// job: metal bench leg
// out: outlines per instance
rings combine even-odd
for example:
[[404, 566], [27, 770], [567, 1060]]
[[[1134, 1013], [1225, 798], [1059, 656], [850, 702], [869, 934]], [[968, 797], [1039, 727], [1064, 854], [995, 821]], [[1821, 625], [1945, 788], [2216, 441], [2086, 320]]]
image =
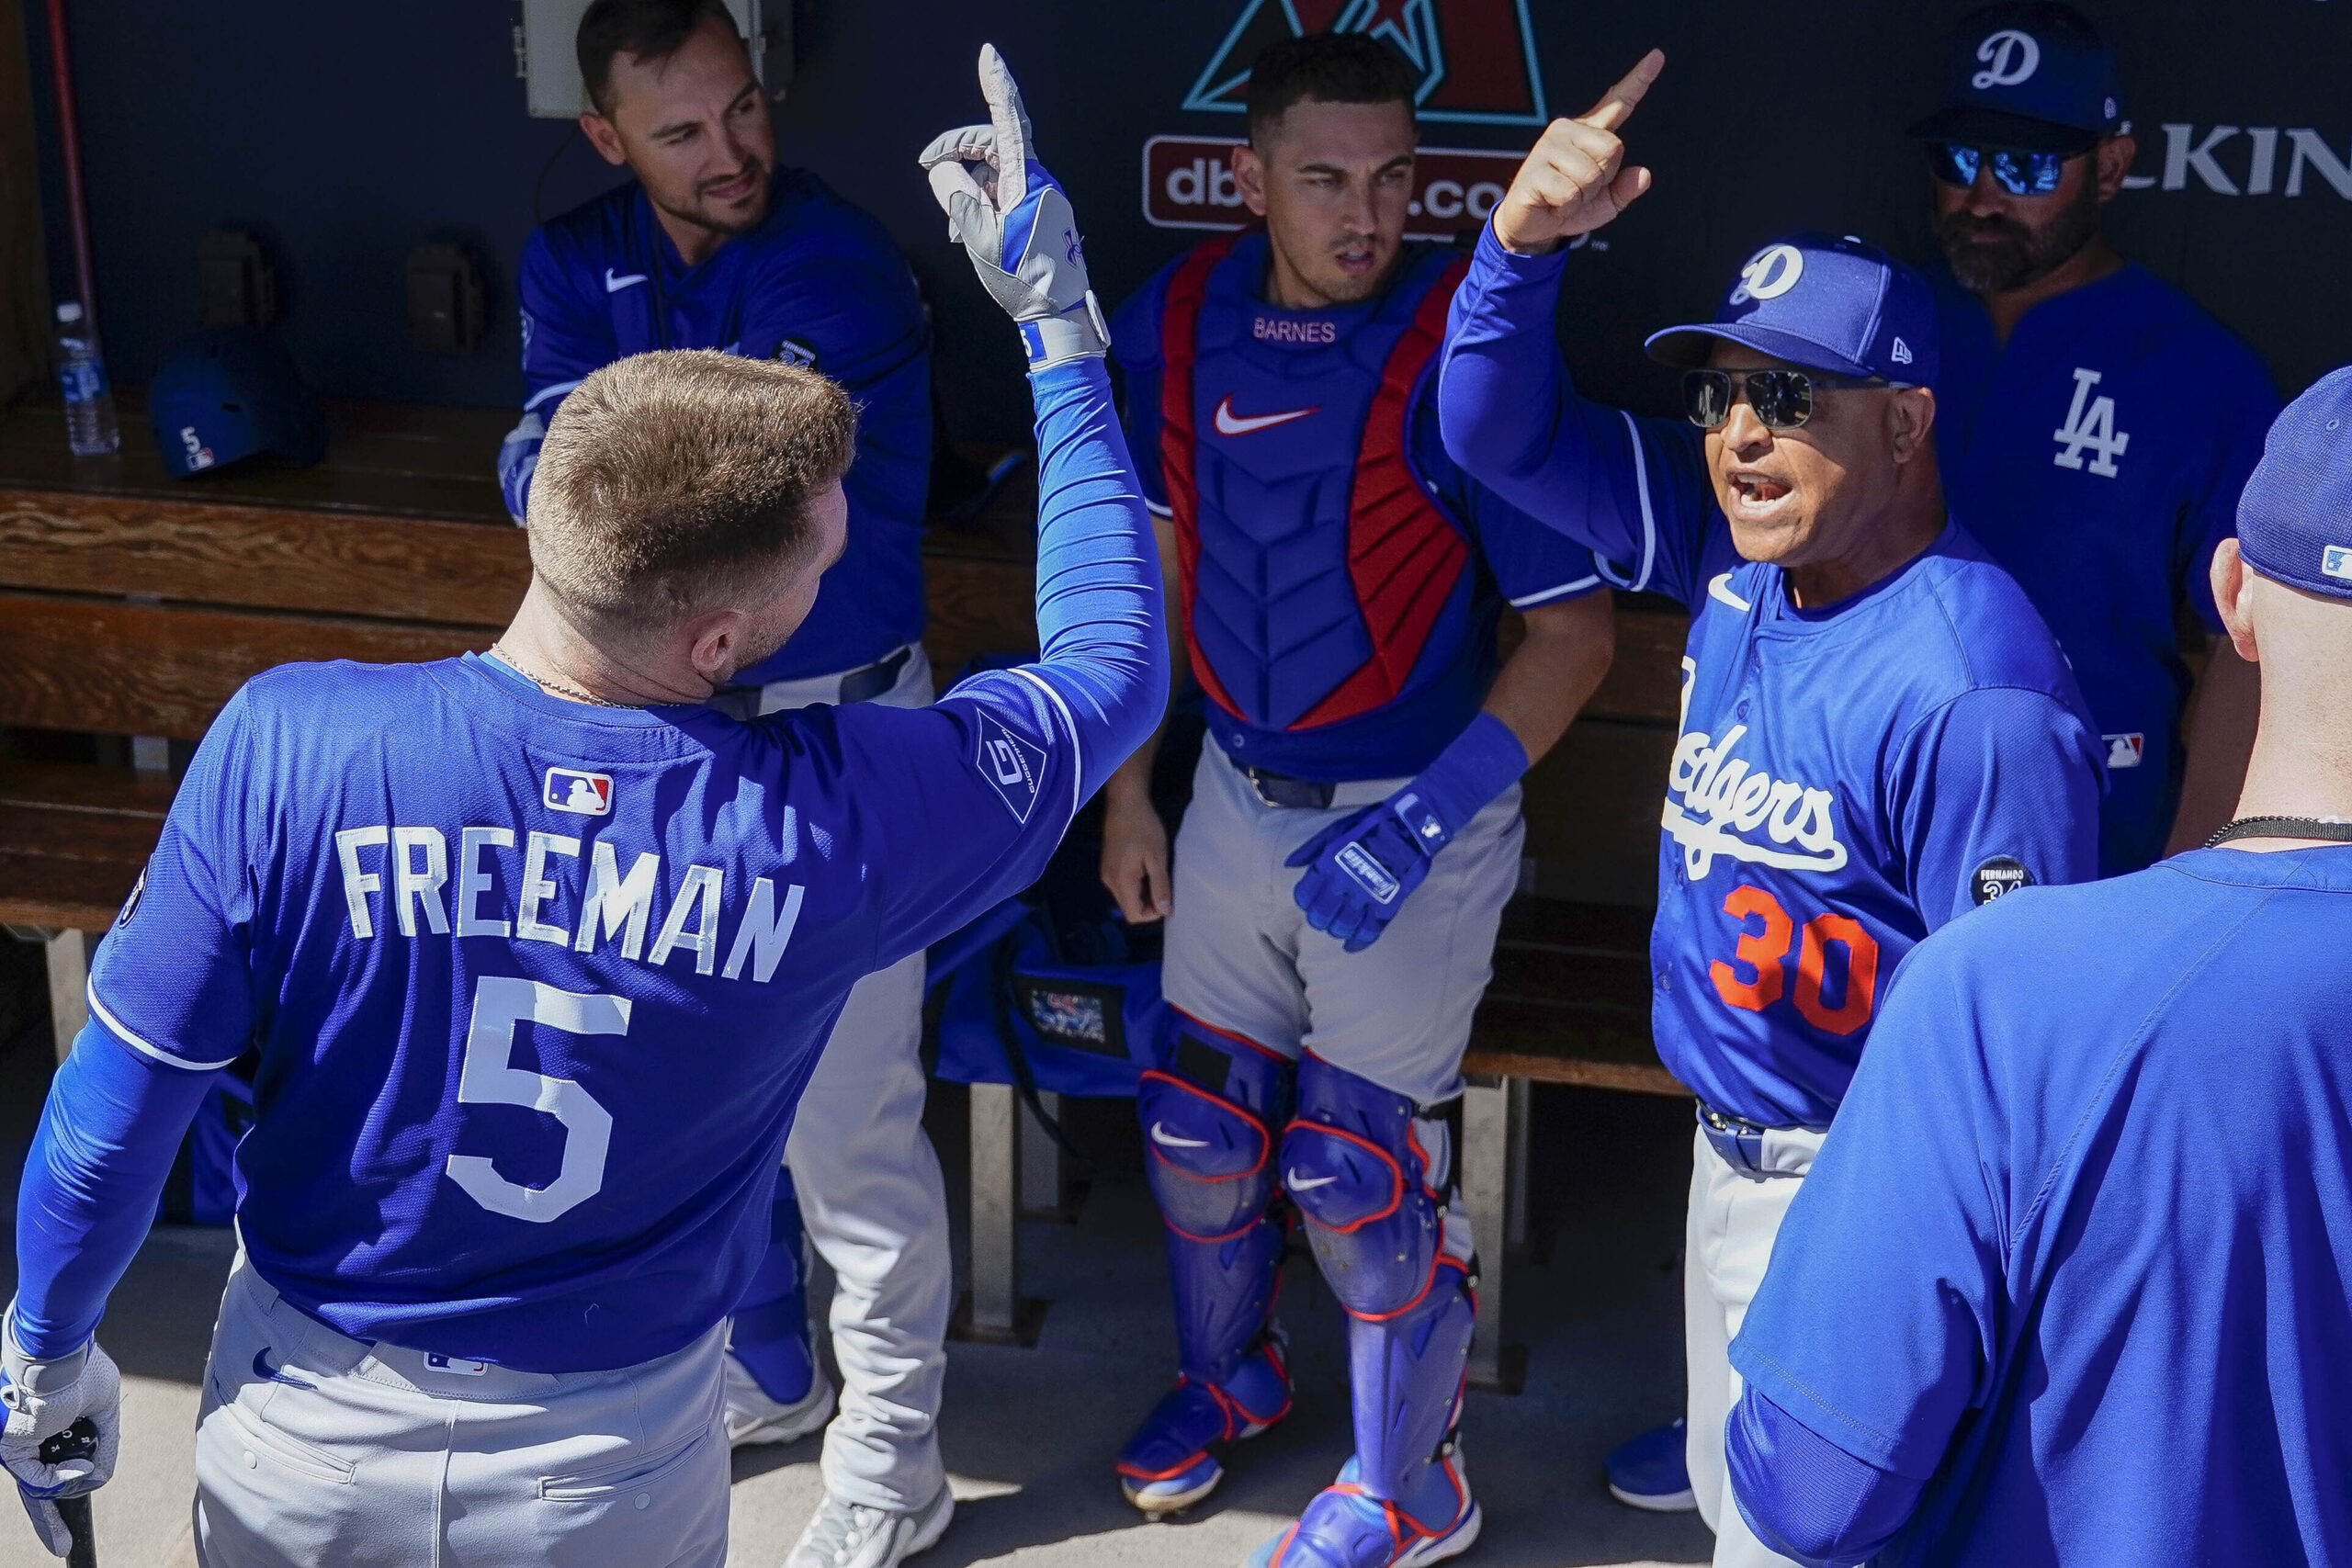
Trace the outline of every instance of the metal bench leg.
[[1504, 1282], [1513, 1101], [1510, 1079], [1471, 1076], [1464, 1097], [1460, 1184], [1463, 1201], [1471, 1220], [1479, 1271], [1476, 1323], [1466, 1372], [1471, 1385], [1515, 1394], [1524, 1379], [1524, 1349], [1505, 1345], [1503, 1338]]
[[1528, 1252], [1529, 1230], [1529, 1147], [1532, 1080], [1525, 1077], [1512, 1077], [1505, 1079], [1510, 1122], [1506, 1246], [1514, 1256], [1524, 1258]]
[[971, 1200], [970, 1225], [971, 1288], [951, 1327], [951, 1337], [995, 1344], [1034, 1346], [1045, 1303], [1023, 1299], [1020, 1293], [1019, 1258], [1021, 1214], [1021, 1107], [1015, 1089], [1008, 1085], [970, 1085]]
[[47, 976], [56, 1060], [62, 1064], [70, 1053], [75, 1038], [87, 1021], [88, 937], [77, 929], [47, 933], [44, 940]]
[[[1064, 1153], [1024, 1103], [1020, 1106], [1021, 1131], [1019, 1151], [1021, 1211], [1029, 1216], [1057, 1221], [1069, 1217], [1066, 1163]], [[1046, 1115], [1057, 1118], [1061, 1115], [1061, 1097], [1054, 1092], [1040, 1090], [1037, 1100]]]

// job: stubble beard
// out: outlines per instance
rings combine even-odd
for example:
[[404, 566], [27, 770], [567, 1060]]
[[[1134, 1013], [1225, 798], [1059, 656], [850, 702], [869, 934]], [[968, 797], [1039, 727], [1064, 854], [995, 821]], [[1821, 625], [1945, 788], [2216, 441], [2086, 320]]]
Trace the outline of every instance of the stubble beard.
[[[1937, 237], [1955, 279], [1965, 290], [1980, 295], [2007, 293], [2027, 287], [2050, 275], [2082, 251], [2098, 233], [2098, 203], [2096, 186], [2086, 181], [2076, 200], [2058, 211], [2039, 232], [2009, 218], [1976, 219], [1963, 209], [1951, 214], [1937, 224]], [[1998, 234], [1999, 240], [1986, 244], [1971, 236]]]

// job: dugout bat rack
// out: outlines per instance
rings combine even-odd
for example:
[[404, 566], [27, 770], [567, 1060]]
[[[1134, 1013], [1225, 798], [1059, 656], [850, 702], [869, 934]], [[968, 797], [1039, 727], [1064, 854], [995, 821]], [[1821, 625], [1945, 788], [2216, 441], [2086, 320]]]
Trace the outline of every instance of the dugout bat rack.
[[[511, 616], [529, 578], [525, 537], [503, 515], [492, 463], [510, 411], [331, 403], [329, 459], [313, 468], [246, 468], [175, 482], [141, 433], [143, 409], [135, 394], [123, 399], [124, 452], [97, 461], [70, 459], [57, 404], [28, 400], [0, 413], [0, 726], [129, 738], [135, 767], [0, 759], [0, 925], [45, 943], [55, 1038], [61, 1057], [84, 1022], [87, 958], [152, 852], [173, 792], [167, 757], [195, 741], [243, 680], [281, 662], [315, 660], [423, 660], [485, 648]], [[1646, 931], [1662, 786], [1673, 739], [1684, 624], [1679, 613], [1632, 604], [1620, 613], [1617, 661], [1584, 716], [1526, 782], [1531, 892], [1509, 915], [1468, 1056], [1462, 1177], [1485, 1275], [1471, 1377], [1481, 1387], [1517, 1386], [1502, 1330], [1504, 1259], [1524, 1241], [1529, 1211], [1526, 1127], [1531, 1084], [1546, 1082], [1681, 1096], [1648, 1043]], [[926, 537], [927, 645], [936, 668], [952, 671], [978, 652], [1034, 648], [1033, 472], [1023, 471], [992, 502], [982, 525]], [[971, 1292], [957, 1323], [961, 1337], [1033, 1344], [1045, 1305], [1021, 1294], [1018, 1241], [1024, 1210], [1058, 1185], [1012, 1094], [972, 1093]]]

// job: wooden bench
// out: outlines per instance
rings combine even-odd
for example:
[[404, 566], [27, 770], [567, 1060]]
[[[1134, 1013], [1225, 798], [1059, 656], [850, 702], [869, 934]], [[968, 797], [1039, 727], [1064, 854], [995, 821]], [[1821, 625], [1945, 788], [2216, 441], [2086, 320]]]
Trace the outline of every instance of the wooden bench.
[[[277, 663], [303, 660], [426, 660], [487, 646], [517, 604], [528, 574], [524, 537], [507, 523], [490, 466], [507, 412], [332, 405], [330, 460], [313, 469], [253, 468], [175, 482], [160, 468], [133, 400], [126, 400], [124, 454], [98, 464], [71, 462], [57, 410], [22, 403], [0, 415], [0, 726], [141, 738], [146, 769], [0, 760], [0, 923], [46, 942], [59, 1052], [82, 1025], [89, 937], [109, 924], [152, 849], [172, 792], [162, 742], [195, 740], [242, 681]], [[1502, 1258], [1524, 1224], [1526, 1089], [1536, 1081], [1679, 1094], [1647, 1043], [1645, 933], [1665, 763], [1672, 743], [1683, 628], [1679, 615], [1632, 605], [1620, 617], [1618, 662], [1585, 716], [1525, 783], [1533, 893], [1510, 914], [1468, 1057], [1463, 1184], [1484, 1261], [1486, 1301], [1473, 1367], [1483, 1384], [1508, 1380], [1501, 1341]], [[1032, 648], [1034, 488], [1012, 485], [972, 532], [931, 535], [926, 545], [930, 651], [943, 672], [983, 650]], [[1010, 1089], [980, 1085], [973, 1092], [973, 1292], [967, 1321], [975, 1337], [1007, 1340], [1035, 1330], [1018, 1289], [1024, 1153], [1034, 1186], [1041, 1162]]]

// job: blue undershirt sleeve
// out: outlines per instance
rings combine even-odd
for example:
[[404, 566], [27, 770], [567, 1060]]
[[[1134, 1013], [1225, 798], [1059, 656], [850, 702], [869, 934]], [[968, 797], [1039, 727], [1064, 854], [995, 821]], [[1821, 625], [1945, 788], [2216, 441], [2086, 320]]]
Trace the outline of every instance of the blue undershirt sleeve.
[[1106, 370], [1100, 359], [1080, 358], [1034, 374], [1039, 457], [1040, 528], [1035, 606], [1043, 656], [1035, 671], [1048, 679], [1068, 704], [1079, 734], [1081, 796], [1090, 796], [1156, 728], [1167, 705], [1170, 669], [1158, 548], [1139, 483], [1116, 416]]
[[192, 1070], [143, 1057], [94, 1021], [84, 1028], [55, 1079], [23, 1172], [17, 1210], [17, 1292], [12, 1311], [16, 1341], [32, 1360], [62, 1359], [88, 1344], [113, 1288], [146, 1235], [184, 1135], [220, 1070]]
[[1507, 502], [1596, 552], [1619, 587], [1665, 592], [1691, 606], [1706, 591], [1699, 563], [1712, 534], [1722, 527], [1696, 427], [1645, 419], [1588, 401], [1577, 393], [1557, 345], [1553, 323], [1567, 253], [1527, 258], [1506, 251], [1489, 228], [1482, 232], [1469, 272], [1451, 304], [1437, 401], [1444, 446], [1456, 463]]
[[1736, 1503], [1743, 1518], [1765, 1546], [1810, 1568], [1843, 1568], [1864, 1562], [1885, 1545], [1911, 1517], [1925, 1483], [1876, 1468], [1822, 1439], [1754, 1388], [1746, 1389], [1725, 1425], [1725, 1460]]
[[522, 323], [525, 399], [520, 422], [503, 439], [497, 461], [505, 509], [518, 525], [525, 521], [530, 485], [548, 425], [563, 397], [595, 369], [619, 356], [608, 317], [584, 307], [557, 257], [547, 230], [535, 232], [526, 245], [516, 281]]

